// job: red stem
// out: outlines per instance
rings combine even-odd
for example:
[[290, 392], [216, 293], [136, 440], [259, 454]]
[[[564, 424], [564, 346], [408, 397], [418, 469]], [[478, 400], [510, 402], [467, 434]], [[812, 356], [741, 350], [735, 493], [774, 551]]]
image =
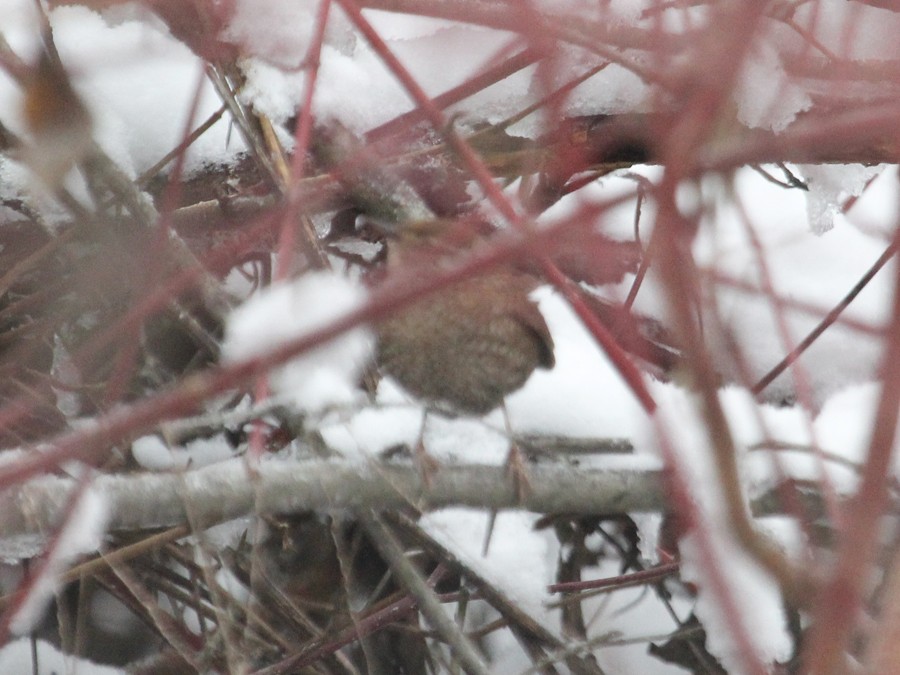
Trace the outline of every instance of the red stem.
[[[870, 577], [869, 573], [874, 562], [880, 521], [888, 502], [888, 488], [892, 473], [892, 459], [900, 405], [900, 265], [896, 271], [892, 313], [888, 331], [882, 367], [882, 392], [873, 422], [872, 435], [859, 489], [850, 504], [845, 536], [838, 549], [835, 572], [819, 593], [813, 615], [813, 623], [803, 654], [804, 673], [823, 675], [843, 673], [845, 653], [861, 610], [861, 594]], [[897, 226], [893, 243], [895, 249], [900, 243], [900, 226]]]

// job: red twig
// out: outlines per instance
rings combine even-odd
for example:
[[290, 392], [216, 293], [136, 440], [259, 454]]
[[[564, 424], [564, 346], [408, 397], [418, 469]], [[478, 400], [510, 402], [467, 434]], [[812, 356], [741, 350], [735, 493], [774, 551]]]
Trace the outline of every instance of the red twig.
[[[895, 281], [892, 313], [887, 335], [881, 375], [882, 389], [872, 428], [872, 434], [859, 488], [849, 507], [845, 536], [839, 546], [837, 561], [833, 574], [820, 590], [813, 615], [814, 622], [803, 652], [803, 672], [818, 675], [845, 673], [844, 659], [861, 606], [861, 594], [870, 577], [868, 573], [874, 560], [879, 524], [888, 502], [888, 492], [900, 400], [900, 266], [897, 267]], [[897, 227], [892, 245], [895, 250], [900, 241], [900, 227]]]
[[821, 335], [830, 326], [836, 322], [842, 313], [885, 265], [893, 258], [896, 252], [896, 242], [892, 242], [860, 279], [845, 296], [784, 358], [753, 386], [752, 390], [754, 394], [759, 394], [804, 353]]
[[666, 563], [649, 569], [602, 579], [558, 583], [548, 586], [548, 593], [572, 593], [609, 588], [616, 588], [628, 585], [654, 583], [678, 572], [680, 568], [680, 563]]

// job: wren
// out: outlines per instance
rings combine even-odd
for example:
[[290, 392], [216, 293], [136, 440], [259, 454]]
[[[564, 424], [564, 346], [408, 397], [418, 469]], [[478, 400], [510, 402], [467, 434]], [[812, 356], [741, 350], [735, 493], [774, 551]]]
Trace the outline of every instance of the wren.
[[511, 269], [502, 268], [480, 276], [471, 278], [428, 295], [407, 308], [385, 319], [377, 325], [377, 361], [382, 370], [393, 377], [402, 387], [437, 411], [452, 415], [483, 415], [501, 405], [507, 395], [521, 388], [536, 368], [551, 369], [554, 364], [554, 346], [547, 324], [529, 294], [538, 285], [535, 278]]

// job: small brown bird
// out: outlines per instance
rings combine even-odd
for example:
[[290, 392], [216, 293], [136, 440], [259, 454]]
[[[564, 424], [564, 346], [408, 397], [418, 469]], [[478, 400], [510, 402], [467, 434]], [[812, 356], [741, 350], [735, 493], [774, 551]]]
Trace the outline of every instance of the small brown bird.
[[507, 268], [469, 279], [429, 295], [403, 311], [381, 322], [376, 328], [378, 336], [377, 359], [382, 370], [392, 376], [407, 390], [436, 409], [449, 414], [483, 415], [502, 404], [506, 396], [520, 388], [536, 368], [552, 368], [554, 364], [553, 342], [545, 321], [529, 294], [538, 284], [533, 277]]
[[[426, 403], [418, 441], [413, 449], [425, 483], [438, 467], [423, 446], [428, 409], [451, 415], [483, 415], [503, 404], [507, 395], [521, 388], [536, 368], [551, 369], [555, 363], [553, 340], [543, 316], [529, 296], [538, 283], [536, 278], [510, 266], [502, 266], [480, 276], [470, 278], [427, 295], [407, 308], [376, 324], [376, 360], [382, 371], [394, 377], [406, 390]], [[409, 223], [389, 256], [389, 268], [410, 265], [413, 270], [439, 268], [461, 251], [477, 245], [478, 232], [464, 224], [455, 228], [439, 221]], [[514, 440], [505, 407], [503, 412], [510, 443], [506, 466], [520, 501], [525, 498], [529, 481], [522, 454]], [[485, 552], [489, 543], [496, 512], [492, 512], [485, 543]]]

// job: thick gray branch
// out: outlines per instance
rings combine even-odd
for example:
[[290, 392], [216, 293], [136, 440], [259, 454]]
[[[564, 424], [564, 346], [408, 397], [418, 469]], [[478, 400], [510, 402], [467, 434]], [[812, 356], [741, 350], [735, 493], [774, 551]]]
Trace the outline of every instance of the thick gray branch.
[[[617, 513], [659, 511], [664, 507], [659, 472], [651, 470], [592, 469], [547, 463], [528, 467], [530, 488], [523, 502], [518, 500], [515, 486], [503, 466], [442, 466], [425, 483], [416, 467], [411, 465], [325, 461], [267, 461], [252, 475], [240, 459], [178, 474], [98, 475], [92, 486], [104, 494], [109, 504], [111, 530], [126, 530], [168, 527], [189, 523], [201, 527], [252, 513], [290, 513], [310, 510], [414, 507], [424, 509], [455, 505], [494, 509], [522, 508], [538, 512]], [[63, 519], [67, 498], [74, 486], [74, 480], [60, 477], [40, 477], [0, 494], [0, 537], [46, 533]]]

